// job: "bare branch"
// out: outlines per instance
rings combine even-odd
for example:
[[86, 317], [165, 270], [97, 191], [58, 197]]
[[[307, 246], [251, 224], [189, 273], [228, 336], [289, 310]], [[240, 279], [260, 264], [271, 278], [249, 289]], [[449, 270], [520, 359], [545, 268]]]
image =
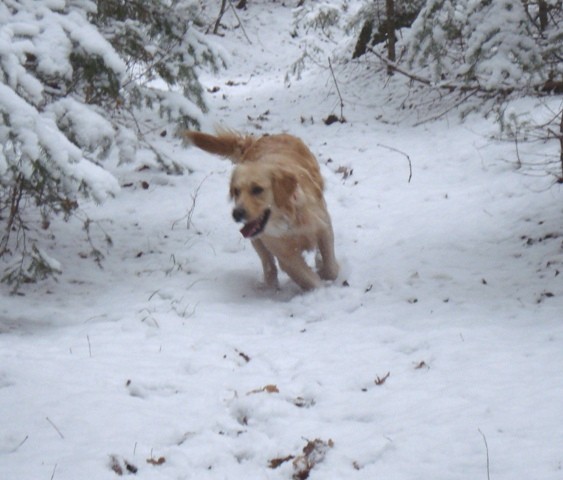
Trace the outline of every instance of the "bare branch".
[[486, 453], [487, 476], [487, 479], [490, 480], [490, 465], [489, 450], [487, 441], [486, 437], [480, 429], [478, 429], [478, 430], [482, 437], [485, 445]]
[[340, 120], [339, 118], [340, 123], [344, 123], [346, 121], [343, 115], [344, 102], [340, 91], [338, 83], [336, 79], [332, 65], [330, 58], [328, 59], [329, 67], [330, 71], [333, 79], [340, 102]]
[[393, 147], [388, 146], [378, 143], [377, 146], [388, 149], [389, 150], [401, 154], [407, 158], [409, 167], [409, 174], [408, 183], [410, 183], [412, 178], [412, 163], [410, 157], [405, 153]]

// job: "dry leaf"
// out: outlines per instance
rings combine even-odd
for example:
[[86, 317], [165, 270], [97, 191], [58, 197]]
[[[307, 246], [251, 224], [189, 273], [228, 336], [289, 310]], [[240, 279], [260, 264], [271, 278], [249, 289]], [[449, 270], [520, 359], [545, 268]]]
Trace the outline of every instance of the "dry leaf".
[[375, 384], [379, 386], [384, 384], [387, 379], [389, 378], [390, 374], [390, 372], [389, 371], [386, 375], [381, 378], [380, 377], [376, 377]]
[[131, 473], [135, 474], [138, 472], [138, 468], [134, 465], [130, 463], [126, 460], [124, 460], [124, 463], [127, 471]]
[[301, 397], [298, 397], [293, 400], [293, 404], [298, 407], [301, 408], [309, 408], [315, 405], [315, 403], [316, 403], [314, 399], [309, 399]]
[[112, 455], [111, 457], [110, 455], [110, 466], [111, 470], [115, 472], [117, 475], [122, 476], [123, 474], [123, 469], [120, 464], [119, 461], [116, 456]]
[[[125, 473], [125, 471], [132, 474], [136, 474], [138, 472], [138, 468], [124, 459], [122, 461], [115, 455], [110, 455], [110, 466], [111, 470], [118, 475], [121, 476]], [[122, 465], [123, 462], [123, 467]]]
[[161, 457], [157, 459], [151, 458], [150, 458], [146, 460], [147, 463], [155, 466], [164, 464], [166, 461], [165, 457]]
[[241, 358], [243, 358], [247, 363], [250, 362], [251, 358], [250, 356], [245, 353], [240, 351], [236, 349], [235, 350]]
[[308, 442], [303, 449], [303, 454], [298, 456], [293, 461], [294, 472], [293, 476], [293, 480], [304, 480], [308, 478], [311, 471], [317, 464], [323, 461], [329, 448], [333, 448], [334, 442], [330, 439], [326, 442], [320, 439], [316, 439]]
[[276, 385], [268, 384], [270, 385], [267, 385], [262, 388], [253, 390], [247, 393], [247, 395], [255, 394], [264, 392], [269, 393], [279, 393], [279, 390]]
[[281, 458], [277, 458], [270, 460], [269, 464], [269, 468], [275, 469], [277, 468], [284, 463], [294, 459], [294, 455], [288, 455], [288, 456]]

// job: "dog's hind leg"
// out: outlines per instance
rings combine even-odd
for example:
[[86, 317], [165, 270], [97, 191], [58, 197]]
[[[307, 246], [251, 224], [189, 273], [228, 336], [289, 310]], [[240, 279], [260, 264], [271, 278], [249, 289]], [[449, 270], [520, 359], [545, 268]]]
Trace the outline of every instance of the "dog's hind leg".
[[260, 239], [253, 239], [252, 244], [258, 255], [261, 261], [263, 269], [264, 274], [264, 278], [265, 284], [269, 287], [273, 288], [277, 288], [278, 286], [277, 269], [274, 256], [266, 247]]
[[335, 256], [334, 245], [334, 236], [332, 227], [330, 224], [320, 232], [318, 240], [318, 246], [321, 258], [321, 262], [317, 261], [317, 266], [319, 275], [322, 279], [329, 280], [334, 280], [337, 278], [339, 271], [339, 266]]

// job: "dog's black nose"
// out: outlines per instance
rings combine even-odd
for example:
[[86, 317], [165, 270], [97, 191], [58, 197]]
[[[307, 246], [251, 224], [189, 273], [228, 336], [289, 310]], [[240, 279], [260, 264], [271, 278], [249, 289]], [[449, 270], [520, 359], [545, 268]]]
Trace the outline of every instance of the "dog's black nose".
[[240, 207], [236, 207], [238, 208], [233, 209], [232, 215], [234, 219], [236, 222], [240, 222], [244, 220], [246, 216], [246, 212], [244, 208]]

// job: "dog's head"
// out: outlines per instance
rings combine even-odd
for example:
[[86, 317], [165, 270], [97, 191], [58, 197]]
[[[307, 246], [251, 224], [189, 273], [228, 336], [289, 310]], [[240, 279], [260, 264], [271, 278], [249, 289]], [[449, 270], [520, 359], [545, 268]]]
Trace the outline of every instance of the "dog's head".
[[292, 172], [275, 165], [266, 165], [262, 163], [249, 162], [237, 166], [232, 174], [230, 188], [230, 195], [235, 204], [232, 215], [235, 221], [245, 223], [240, 232], [246, 238], [252, 238], [258, 236], [265, 231], [267, 227], [282, 218], [288, 219], [293, 216], [295, 208], [295, 197], [298, 187], [298, 181], [296, 175]]

